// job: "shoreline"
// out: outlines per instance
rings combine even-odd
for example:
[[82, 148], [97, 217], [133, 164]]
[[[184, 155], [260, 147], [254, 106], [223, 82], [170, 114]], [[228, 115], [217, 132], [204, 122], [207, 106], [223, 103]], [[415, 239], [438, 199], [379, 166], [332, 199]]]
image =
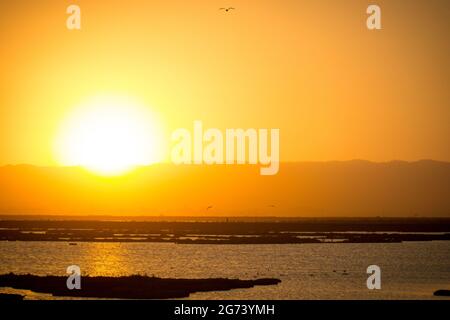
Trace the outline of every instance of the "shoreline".
[[199, 244], [299, 244], [322, 243], [399, 243], [407, 241], [450, 241], [450, 219], [407, 220], [389, 219], [374, 220], [370, 219], [339, 220], [333, 219], [311, 219], [300, 221], [259, 222], [239, 221], [194, 222], [154, 221], [120, 221], [66, 220], [62, 221], [48, 220], [0, 220], [0, 241], [57, 241], [68, 242], [72, 245], [82, 242], [113, 242]]

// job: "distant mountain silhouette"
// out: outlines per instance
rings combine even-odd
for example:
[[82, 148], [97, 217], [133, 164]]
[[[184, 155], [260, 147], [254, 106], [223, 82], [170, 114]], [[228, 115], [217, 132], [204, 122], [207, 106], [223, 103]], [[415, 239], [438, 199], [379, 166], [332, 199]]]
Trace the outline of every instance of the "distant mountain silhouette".
[[141, 215], [231, 215], [254, 216], [383, 216], [450, 216], [450, 163], [427, 160], [412, 162], [396, 161], [381, 163], [357, 160], [340, 162], [306, 162], [282, 163], [277, 176], [259, 176], [259, 166], [177, 166], [170, 164], [161, 164], [139, 168], [127, 176], [112, 178], [97, 177], [78, 167], [39, 167], [24, 165], [0, 167], [0, 214], [100, 214]]

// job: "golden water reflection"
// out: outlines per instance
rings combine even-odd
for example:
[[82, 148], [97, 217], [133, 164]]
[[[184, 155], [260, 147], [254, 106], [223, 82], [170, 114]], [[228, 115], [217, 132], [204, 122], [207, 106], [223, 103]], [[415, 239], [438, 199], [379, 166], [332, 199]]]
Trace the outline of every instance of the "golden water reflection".
[[97, 243], [93, 242], [86, 246], [84, 261], [88, 264], [81, 269], [91, 276], [118, 276], [130, 274], [130, 254], [128, 249], [120, 243]]

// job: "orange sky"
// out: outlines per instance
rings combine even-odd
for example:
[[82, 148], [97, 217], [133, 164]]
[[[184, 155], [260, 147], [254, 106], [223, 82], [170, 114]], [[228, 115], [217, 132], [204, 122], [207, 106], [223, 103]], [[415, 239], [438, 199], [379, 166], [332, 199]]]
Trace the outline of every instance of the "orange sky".
[[[366, 159], [376, 161], [396, 159], [412, 160], [427, 158], [450, 161], [450, 89], [450, 75], [448, 31], [450, 27], [450, 3], [446, 0], [414, 1], [410, 0], [376, 1], [382, 8], [382, 31], [369, 31], [365, 26], [367, 0], [338, 1], [333, 0], [281, 1], [249, 0], [82, 1], [41, 0], [0, 1], [0, 165], [22, 163], [41, 165], [57, 164], [52, 147], [58, 128], [66, 115], [81, 101], [102, 93], [127, 94], [143, 101], [159, 118], [167, 134], [179, 127], [191, 128], [193, 120], [200, 119], [207, 127], [230, 128], [280, 128], [281, 161]], [[66, 7], [73, 3], [80, 5], [82, 12], [82, 31], [66, 30]], [[228, 15], [217, 9], [228, 4], [237, 8]]]

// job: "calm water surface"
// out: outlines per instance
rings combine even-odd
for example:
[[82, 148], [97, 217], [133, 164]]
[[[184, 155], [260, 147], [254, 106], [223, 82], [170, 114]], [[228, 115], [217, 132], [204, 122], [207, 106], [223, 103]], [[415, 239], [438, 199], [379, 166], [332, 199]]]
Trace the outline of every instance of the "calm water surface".
[[[210, 292], [193, 294], [190, 298], [195, 299], [433, 299], [433, 292], [438, 289], [450, 289], [450, 241], [445, 241], [377, 244], [306, 244], [284, 245], [180, 245], [168, 243], [81, 243], [73, 247], [66, 242], [0, 242], [0, 273], [29, 273], [41, 275], [64, 275], [68, 265], [80, 265], [83, 274], [117, 276], [121, 275], [142, 274], [176, 278], [200, 278], [221, 277], [247, 279], [266, 277], [273, 277], [281, 279], [282, 283], [276, 286], [261, 286], [224, 292]], [[374, 263], [382, 268], [382, 290], [369, 291], [366, 286], [366, 268]], [[27, 298], [53, 298], [48, 295], [36, 294], [26, 291], [20, 291], [27, 293]], [[2, 288], [0, 292], [12, 292], [16, 290]]]

